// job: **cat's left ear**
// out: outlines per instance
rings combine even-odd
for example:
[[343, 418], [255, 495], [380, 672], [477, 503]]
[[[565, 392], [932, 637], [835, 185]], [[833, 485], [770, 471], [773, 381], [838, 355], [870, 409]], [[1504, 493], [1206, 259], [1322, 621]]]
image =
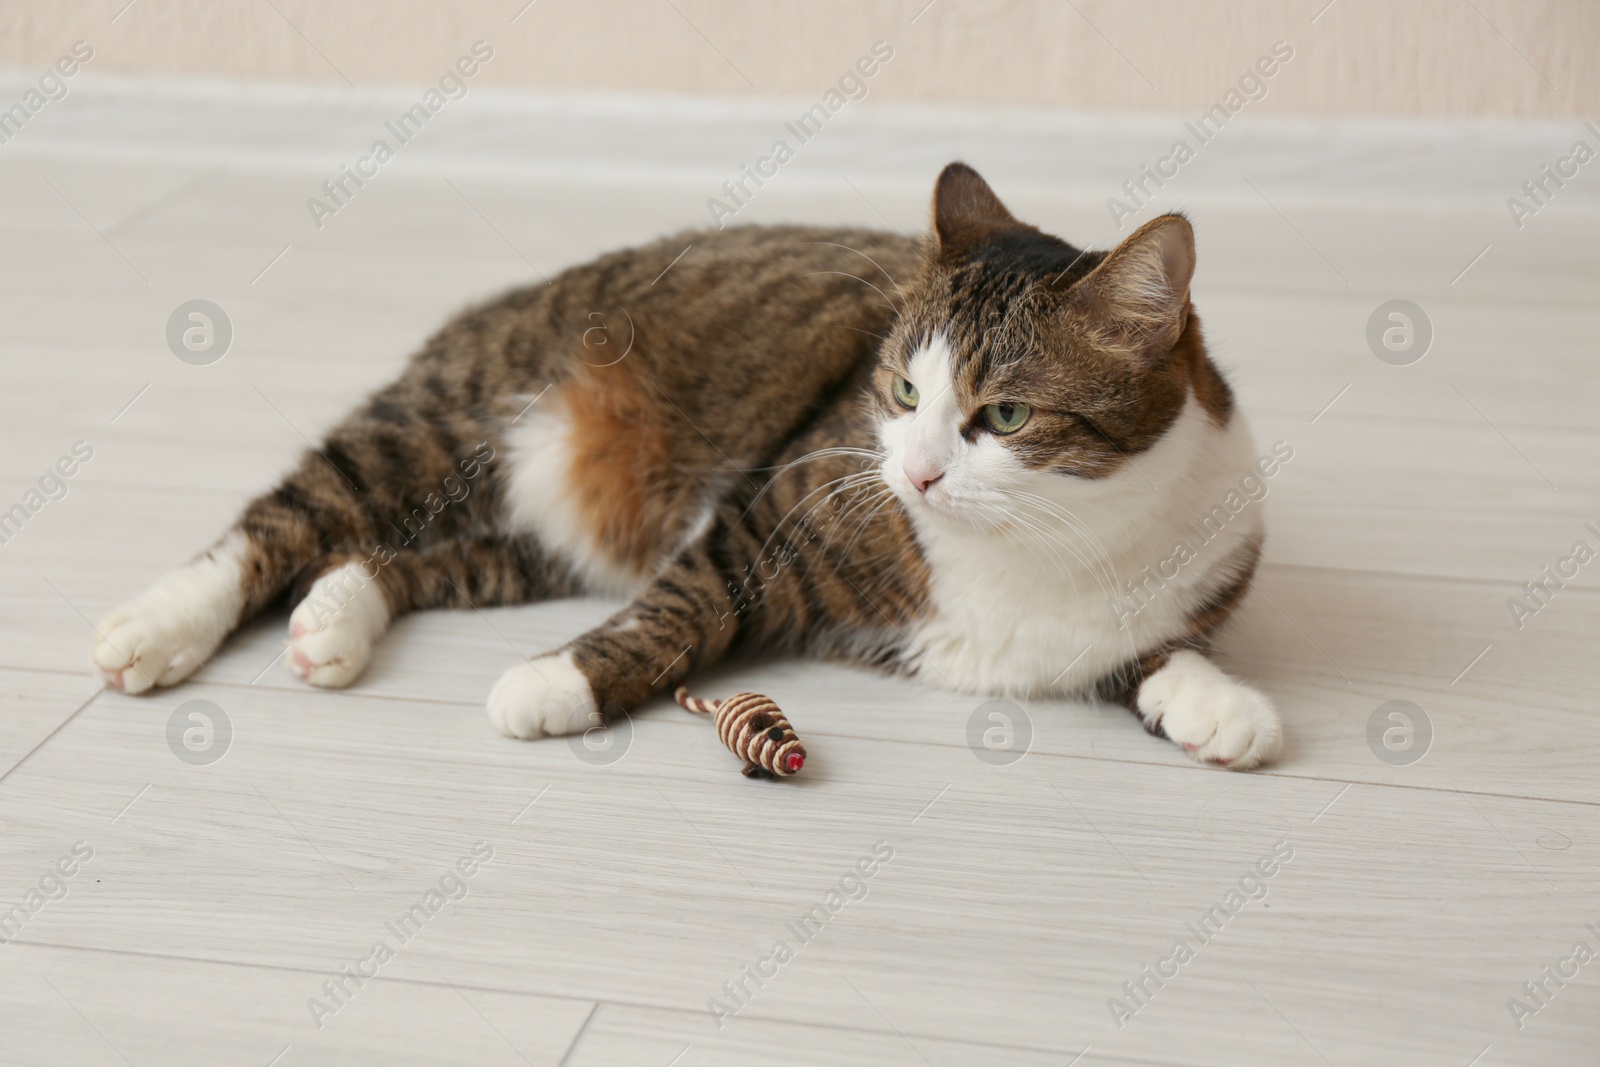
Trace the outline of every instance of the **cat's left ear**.
[[1133, 233], [1068, 293], [1066, 312], [1075, 327], [1089, 336], [1097, 346], [1118, 351], [1146, 363], [1158, 361], [1170, 352], [1187, 323], [1190, 284], [1196, 261], [1192, 227], [1181, 215], [1166, 215], [1154, 219]]
[[932, 203], [933, 227], [938, 252], [946, 259], [957, 259], [998, 231], [1022, 226], [1009, 211], [978, 172], [964, 163], [954, 162], [943, 169], [936, 182]]

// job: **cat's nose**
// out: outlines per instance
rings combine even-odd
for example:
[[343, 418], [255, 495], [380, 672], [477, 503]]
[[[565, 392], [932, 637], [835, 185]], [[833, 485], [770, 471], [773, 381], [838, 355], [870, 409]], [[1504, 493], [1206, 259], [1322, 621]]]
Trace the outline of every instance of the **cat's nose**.
[[919, 493], [925, 493], [929, 488], [943, 477], [944, 472], [933, 468], [907, 464], [904, 469], [908, 479]]

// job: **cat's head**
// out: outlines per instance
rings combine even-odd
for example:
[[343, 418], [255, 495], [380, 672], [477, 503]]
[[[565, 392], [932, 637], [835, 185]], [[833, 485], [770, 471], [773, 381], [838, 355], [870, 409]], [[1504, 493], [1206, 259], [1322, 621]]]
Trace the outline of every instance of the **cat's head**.
[[958, 162], [945, 168], [936, 185], [924, 269], [901, 287], [901, 314], [882, 347], [873, 392], [884, 453], [882, 477], [915, 515], [991, 527], [1015, 510], [1020, 493], [1060, 500], [1076, 491], [1091, 494], [1168, 433], [1192, 394], [1215, 422], [1225, 423], [1231, 403], [1226, 385], [1206, 357], [1188, 297], [1195, 259], [1192, 227], [1179, 215], [1158, 216], [1109, 252], [1085, 252], [1014, 218], [976, 171]]

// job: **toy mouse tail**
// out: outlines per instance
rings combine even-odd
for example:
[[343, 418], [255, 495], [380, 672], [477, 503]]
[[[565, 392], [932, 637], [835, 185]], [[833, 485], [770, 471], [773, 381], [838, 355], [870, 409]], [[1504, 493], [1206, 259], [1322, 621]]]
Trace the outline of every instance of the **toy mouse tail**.
[[686, 686], [679, 686], [674, 693], [675, 700], [685, 709], [693, 713], [711, 715], [716, 711], [719, 702], [701, 700], [690, 696]]

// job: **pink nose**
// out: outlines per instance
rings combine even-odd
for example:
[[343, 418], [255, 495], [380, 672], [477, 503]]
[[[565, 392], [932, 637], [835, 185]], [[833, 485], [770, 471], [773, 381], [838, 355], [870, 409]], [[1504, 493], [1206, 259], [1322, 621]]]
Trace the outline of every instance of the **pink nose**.
[[906, 476], [913, 486], [920, 492], [925, 493], [929, 488], [943, 477], [944, 471], [907, 464], [904, 469]]

